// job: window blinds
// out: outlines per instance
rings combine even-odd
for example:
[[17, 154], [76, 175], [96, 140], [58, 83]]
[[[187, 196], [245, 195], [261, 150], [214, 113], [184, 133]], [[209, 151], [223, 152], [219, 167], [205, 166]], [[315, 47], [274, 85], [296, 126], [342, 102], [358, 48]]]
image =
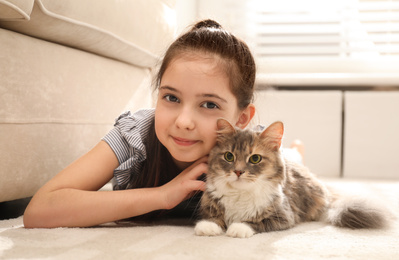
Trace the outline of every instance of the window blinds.
[[[399, 56], [399, 1], [353, 1], [349, 0], [341, 1], [279, 1], [277, 5], [267, 1], [250, 1], [248, 12], [252, 13], [249, 27], [255, 28], [253, 33], [256, 53], [258, 57], [278, 56], [276, 57], [294, 56], [313, 57], [311, 56], [328, 57], [362, 57], [392, 55]], [[293, 2], [297, 4], [290, 7]]]
[[[317, 85], [324, 86], [328, 85], [375, 86], [399, 86], [399, 0], [249, 0], [245, 1], [229, 0], [215, 1], [220, 6], [212, 6], [211, 16], [219, 20], [228, 28], [246, 40], [251, 47], [256, 58], [258, 66], [258, 83], [269, 85]], [[209, 9], [212, 2], [203, 0], [199, 10], [210, 16]]]

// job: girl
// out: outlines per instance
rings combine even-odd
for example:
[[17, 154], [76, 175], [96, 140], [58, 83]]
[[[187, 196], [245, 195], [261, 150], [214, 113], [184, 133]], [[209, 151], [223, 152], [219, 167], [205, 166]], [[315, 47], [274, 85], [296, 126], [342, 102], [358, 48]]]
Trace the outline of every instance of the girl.
[[[255, 77], [255, 63], [247, 45], [225, 30], [216, 21], [206, 20], [198, 23], [188, 32], [176, 40], [169, 48], [166, 53], [157, 76], [156, 87], [158, 91], [158, 96], [155, 110], [141, 110], [132, 115], [125, 113], [118, 118], [114, 128], [93, 149], [63, 170], [39, 190], [32, 199], [25, 212], [24, 223], [26, 228], [41, 227], [80, 227], [97, 225], [103, 223], [145, 214], [156, 210], [171, 209], [197, 192], [205, 190], [205, 183], [197, 178], [207, 172], [207, 155], [216, 142], [216, 120], [222, 116], [240, 128], [245, 128], [254, 115], [255, 109], [252, 103]], [[104, 185], [114, 177], [114, 191], [97, 191]]]

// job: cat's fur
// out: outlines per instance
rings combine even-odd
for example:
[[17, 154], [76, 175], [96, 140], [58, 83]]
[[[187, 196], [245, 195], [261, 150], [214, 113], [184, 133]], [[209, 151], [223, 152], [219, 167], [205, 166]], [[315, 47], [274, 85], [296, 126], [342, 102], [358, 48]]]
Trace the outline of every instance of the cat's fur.
[[[200, 209], [202, 219], [196, 224], [195, 234], [208, 236], [221, 235], [226, 231], [227, 236], [238, 237], [249, 237], [256, 233], [288, 229], [301, 222], [325, 220], [336, 226], [352, 228], [378, 228], [384, 226], [386, 222], [385, 215], [376, 208], [370, 207], [361, 201], [344, 200], [338, 195], [333, 195], [305, 166], [288, 161], [282, 157], [280, 147], [283, 134], [283, 123], [275, 122], [262, 132], [236, 129], [224, 119], [219, 119], [217, 123], [218, 127], [218, 133], [217, 144], [212, 150], [209, 157], [209, 168], [207, 176], [207, 188], [202, 197]], [[253, 157], [252, 164], [250, 159], [251, 155], [260, 155], [262, 159], [258, 162], [259, 157]]]

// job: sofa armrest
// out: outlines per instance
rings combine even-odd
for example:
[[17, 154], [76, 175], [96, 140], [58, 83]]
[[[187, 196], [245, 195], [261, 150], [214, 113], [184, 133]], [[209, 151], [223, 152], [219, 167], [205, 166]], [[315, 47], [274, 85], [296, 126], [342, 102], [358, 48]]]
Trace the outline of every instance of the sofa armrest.
[[[14, 0], [13, 6], [10, 1], [4, 1], [0, 3], [9, 7], [3, 17], [15, 17], [15, 19], [0, 19], [0, 27], [52, 42], [71, 47], [141, 67], [153, 67], [174, 37], [175, 21], [175, 14], [173, 1], [164, 0], [160, 1], [152, 0], [122, 1], [96, 0], [65, 0], [61, 1], [45, 0], [26, 1], [25, 5], [17, 4], [22, 1]], [[34, 1], [33, 10], [28, 4]], [[23, 19], [16, 19], [19, 14]]]

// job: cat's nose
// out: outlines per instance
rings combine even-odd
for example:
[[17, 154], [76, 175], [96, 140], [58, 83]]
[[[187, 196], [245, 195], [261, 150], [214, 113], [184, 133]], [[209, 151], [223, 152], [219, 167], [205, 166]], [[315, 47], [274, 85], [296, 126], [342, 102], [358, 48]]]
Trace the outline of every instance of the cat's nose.
[[238, 176], [236, 177], [240, 177], [244, 172], [245, 174], [245, 171], [237, 170], [234, 171], [234, 173]]

